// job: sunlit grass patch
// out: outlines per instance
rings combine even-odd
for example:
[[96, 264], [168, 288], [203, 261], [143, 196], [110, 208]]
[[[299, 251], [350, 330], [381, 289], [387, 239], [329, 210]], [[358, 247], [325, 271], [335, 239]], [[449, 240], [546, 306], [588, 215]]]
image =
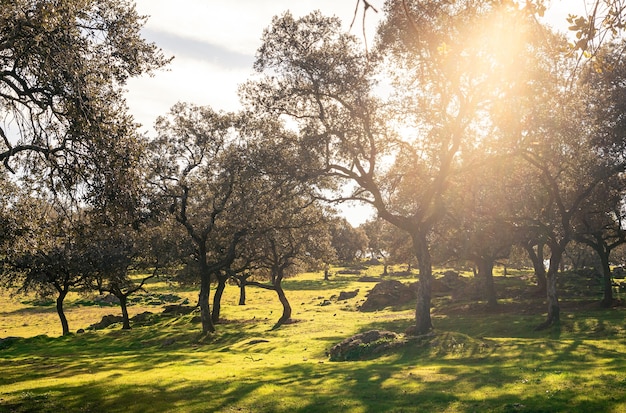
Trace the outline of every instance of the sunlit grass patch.
[[[148, 323], [134, 326], [131, 331], [122, 331], [119, 325], [65, 337], [40, 335], [44, 326], [29, 325], [29, 334], [0, 346], [0, 412], [79, 412], [305, 412], [328, 411], [355, 412], [552, 412], [626, 412], [626, 340], [623, 309], [588, 308], [564, 311], [561, 325], [547, 331], [533, 331], [544, 315], [540, 311], [518, 314], [512, 309], [490, 312], [470, 302], [438, 301], [434, 310], [435, 331], [427, 336], [409, 339], [407, 344], [372, 358], [353, 362], [330, 362], [328, 349], [346, 338], [373, 329], [393, 331], [401, 335], [415, 317], [412, 306], [362, 313], [357, 308], [374, 284], [357, 281], [360, 275], [342, 275], [325, 282], [321, 273], [308, 273], [285, 281], [287, 295], [293, 307], [294, 323], [272, 330], [281, 309], [273, 292], [249, 287], [247, 306], [238, 306], [238, 289], [229, 285], [223, 298], [222, 321], [214, 335], [202, 336], [195, 314], [172, 316], [156, 312]], [[13, 323], [25, 317], [49, 317], [48, 307], [30, 307], [17, 300], [2, 308]], [[84, 327], [98, 319], [97, 306], [69, 306], [68, 313], [89, 318], [75, 320], [74, 328]], [[521, 288], [519, 281], [497, 276], [500, 287]], [[340, 292], [360, 289], [356, 297], [343, 301], [336, 300]], [[12, 336], [23, 327], [0, 318]], [[197, 299], [194, 289], [175, 291], [175, 295]], [[101, 309], [113, 314], [117, 306]], [[53, 327], [59, 325], [52, 311]], [[413, 279], [397, 278], [406, 283]]]

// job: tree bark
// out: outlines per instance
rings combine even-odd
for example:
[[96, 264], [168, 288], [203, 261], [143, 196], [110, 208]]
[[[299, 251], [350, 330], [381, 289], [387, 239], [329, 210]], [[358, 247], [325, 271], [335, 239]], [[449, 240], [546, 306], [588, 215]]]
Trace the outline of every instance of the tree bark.
[[214, 296], [213, 305], [212, 316], [212, 320], [213, 324], [219, 324], [220, 315], [221, 311], [221, 301], [226, 285], [227, 278], [222, 275], [218, 273], [216, 275], [218, 282]]
[[245, 278], [240, 280], [239, 289], [240, 289], [239, 300], [238, 305], [242, 306], [246, 305], [246, 282]]
[[67, 295], [68, 291], [67, 290], [58, 291], [60, 292], [56, 300], [56, 309], [61, 322], [62, 328], [62, 333], [64, 336], [70, 334], [68, 321], [65, 315], [63, 306], [64, 300]]
[[406, 332], [414, 335], [420, 335], [425, 334], [433, 329], [430, 312], [431, 306], [432, 276], [432, 265], [430, 252], [426, 234], [418, 233], [412, 236], [414, 251], [416, 257], [418, 261], [418, 267], [419, 271], [418, 278], [419, 281], [418, 286], [415, 316], [415, 325]]
[[560, 309], [557, 291], [557, 280], [562, 256], [564, 252], [564, 248], [560, 247], [551, 247], [551, 255], [549, 267], [546, 275], [547, 283], [547, 292], [548, 314], [545, 322], [539, 325], [536, 329], [539, 330], [544, 329], [560, 322]]
[[480, 286], [482, 292], [482, 296], [486, 299], [488, 307], [493, 308], [497, 306], [497, 298], [493, 276], [493, 269], [494, 263], [489, 259], [478, 259], [477, 262], [478, 272], [477, 276], [481, 285]]
[[280, 302], [283, 307], [283, 311], [282, 315], [273, 328], [277, 328], [279, 327], [289, 320], [291, 319], [292, 309], [285, 294], [280, 281], [274, 284], [274, 288], [278, 296]]
[[543, 248], [543, 244], [537, 244], [537, 251], [535, 251], [534, 246], [529, 244], [524, 246], [532, 263], [535, 274], [537, 281], [537, 286], [540, 293], [547, 294], [547, 285], [546, 272], [544, 264]]
[[601, 302], [602, 306], [606, 307], [610, 307], [613, 303], [614, 296], [613, 298], [612, 276], [610, 267], [609, 258], [610, 251], [600, 251], [603, 249], [599, 247], [596, 251], [600, 258], [602, 266], [603, 276], [603, 298]]
[[117, 297], [120, 301], [121, 311], [122, 309], [123, 324], [122, 329], [125, 330], [130, 330], [131, 328], [130, 324], [128, 311], [127, 306], [127, 296], [123, 294], [121, 294], [121, 295]]
[[211, 280], [206, 261], [206, 252], [200, 253], [200, 268], [201, 286], [199, 296], [199, 304], [201, 315], [202, 333], [206, 334], [215, 332], [215, 328], [212, 321], [209, 303], [210, 285]]

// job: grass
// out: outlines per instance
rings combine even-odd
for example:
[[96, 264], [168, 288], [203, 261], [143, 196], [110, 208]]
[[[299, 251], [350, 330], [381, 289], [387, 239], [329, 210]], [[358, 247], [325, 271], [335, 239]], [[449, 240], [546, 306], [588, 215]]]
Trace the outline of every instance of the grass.
[[[378, 328], [401, 332], [412, 323], [413, 310], [410, 306], [362, 314], [356, 309], [374, 284], [357, 282], [359, 276], [337, 275], [325, 282], [320, 274], [303, 274], [284, 283], [294, 311], [295, 323], [271, 330], [282, 310], [273, 292], [250, 288], [246, 307], [237, 306], [238, 288], [227, 287], [222, 308], [224, 321], [213, 336], [203, 337], [192, 315], [178, 317], [156, 316], [153, 323], [122, 332], [118, 326], [61, 338], [53, 307], [32, 305], [5, 296], [1, 298], [0, 337], [15, 336], [26, 337], [0, 343], [0, 412], [196, 412], [487, 412], [626, 412], [626, 332], [623, 308], [602, 309], [588, 303], [592, 297], [576, 297], [564, 300], [561, 325], [540, 333], [532, 330], [544, 318], [542, 299], [532, 298], [524, 274], [496, 278], [502, 305], [493, 313], [480, 304], [453, 301], [445, 295], [437, 297], [433, 311], [434, 335], [417, 340], [380, 357], [364, 361], [330, 362], [326, 353], [331, 346], [356, 333]], [[118, 308], [87, 305], [76, 296], [68, 304], [68, 317], [73, 330], [97, 322], [103, 314], [120, 313]], [[351, 291], [361, 289], [356, 298], [324, 306], [319, 305], [341, 291]], [[157, 312], [159, 307], [138, 305], [131, 307], [131, 315], [148, 310]], [[175, 291], [177, 295], [194, 301], [196, 291]], [[154, 283], [149, 291], [164, 292], [169, 287]], [[369, 269], [372, 276], [378, 269]]]

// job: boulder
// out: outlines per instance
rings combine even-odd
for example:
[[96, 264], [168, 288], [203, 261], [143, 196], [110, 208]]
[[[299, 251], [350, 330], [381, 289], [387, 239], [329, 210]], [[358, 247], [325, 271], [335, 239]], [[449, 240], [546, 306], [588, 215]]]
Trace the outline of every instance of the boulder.
[[91, 325], [86, 329], [89, 330], [97, 330], [106, 328], [113, 324], [118, 323], [123, 321], [123, 317], [121, 316], [109, 315], [105, 315], [99, 323], [96, 323]]
[[372, 290], [369, 293], [366, 300], [360, 308], [360, 311], [366, 312], [380, 310], [386, 307], [405, 304], [412, 301], [416, 298], [416, 283], [408, 285], [396, 280], [386, 280], [376, 284]]
[[190, 314], [195, 311], [195, 307], [191, 306], [179, 305], [168, 305], [163, 308], [162, 314], [175, 315], [185, 315]]
[[404, 343], [398, 334], [388, 331], [371, 330], [346, 339], [332, 347], [329, 352], [330, 361], [346, 361], [367, 359], [380, 354], [391, 348], [395, 347]]
[[344, 291], [341, 291], [337, 299], [339, 301], [347, 300], [355, 297], [358, 295], [359, 289], [356, 289], [356, 290], [348, 292]]

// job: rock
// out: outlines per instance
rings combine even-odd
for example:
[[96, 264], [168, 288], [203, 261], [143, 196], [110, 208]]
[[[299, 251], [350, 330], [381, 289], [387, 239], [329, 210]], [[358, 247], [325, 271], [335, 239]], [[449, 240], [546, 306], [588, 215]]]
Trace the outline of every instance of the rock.
[[85, 330], [81, 328], [82, 329], [78, 329], [76, 333], [77, 334], [84, 334], [85, 332]]
[[97, 304], [104, 304], [108, 305], [119, 304], [120, 302], [118, 298], [112, 294], [107, 294], [105, 295], [100, 295], [94, 298], [94, 302]]
[[158, 300], [159, 299], [164, 302], [168, 302], [171, 303], [180, 301], [182, 298], [174, 294], [162, 294], [158, 296]]
[[366, 312], [380, 310], [386, 307], [405, 304], [415, 299], [416, 295], [416, 283], [408, 285], [396, 280], [386, 280], [381, 282], [380, 282], [370, 291], [366, 300], [360, 308], [360, 311]]
[[329, 352], [330, 361], [339, 361], [362, 360], [380, 354], [389, 349], [404, 344], [404, 340], [402, 340], [398, 334], [388, 331], [371, 330], [346, 339], [332, 347]]
[[87, 329], [90, 330], [94, 330], [103, 329], [108, 327], [113, 324], [118, 323], [123, 321], [123, 317], [121, 316], [109, 315], [105, 315], [99, 323], [94, 324], [90, 325]]
[[325, 300], [319, 305], [322, 306], [327, 306], [332, 304], [333, 303], [329, 300]]
[[196, 307], [191, 306], [179, 305], [168, 305], [164, 307], [163, 314], [174, 315], [185, 315], [190, 314], [194, 311]]
[[131, 321], [139, 323], [143, 323], [149, 320], [150, 316], [154, 315], [153, 314], [152, 312], [147, 311], [139, 314], [138, 314], [131, 318]]
[[357, 296], [359, 291], [359, 289], [356, 289], [356, 290], [349, 292], [343, 292], [345, 291], [340, 292], [340, 293], [337, 299], [339, 301], [341, 301], [353, 298]]

